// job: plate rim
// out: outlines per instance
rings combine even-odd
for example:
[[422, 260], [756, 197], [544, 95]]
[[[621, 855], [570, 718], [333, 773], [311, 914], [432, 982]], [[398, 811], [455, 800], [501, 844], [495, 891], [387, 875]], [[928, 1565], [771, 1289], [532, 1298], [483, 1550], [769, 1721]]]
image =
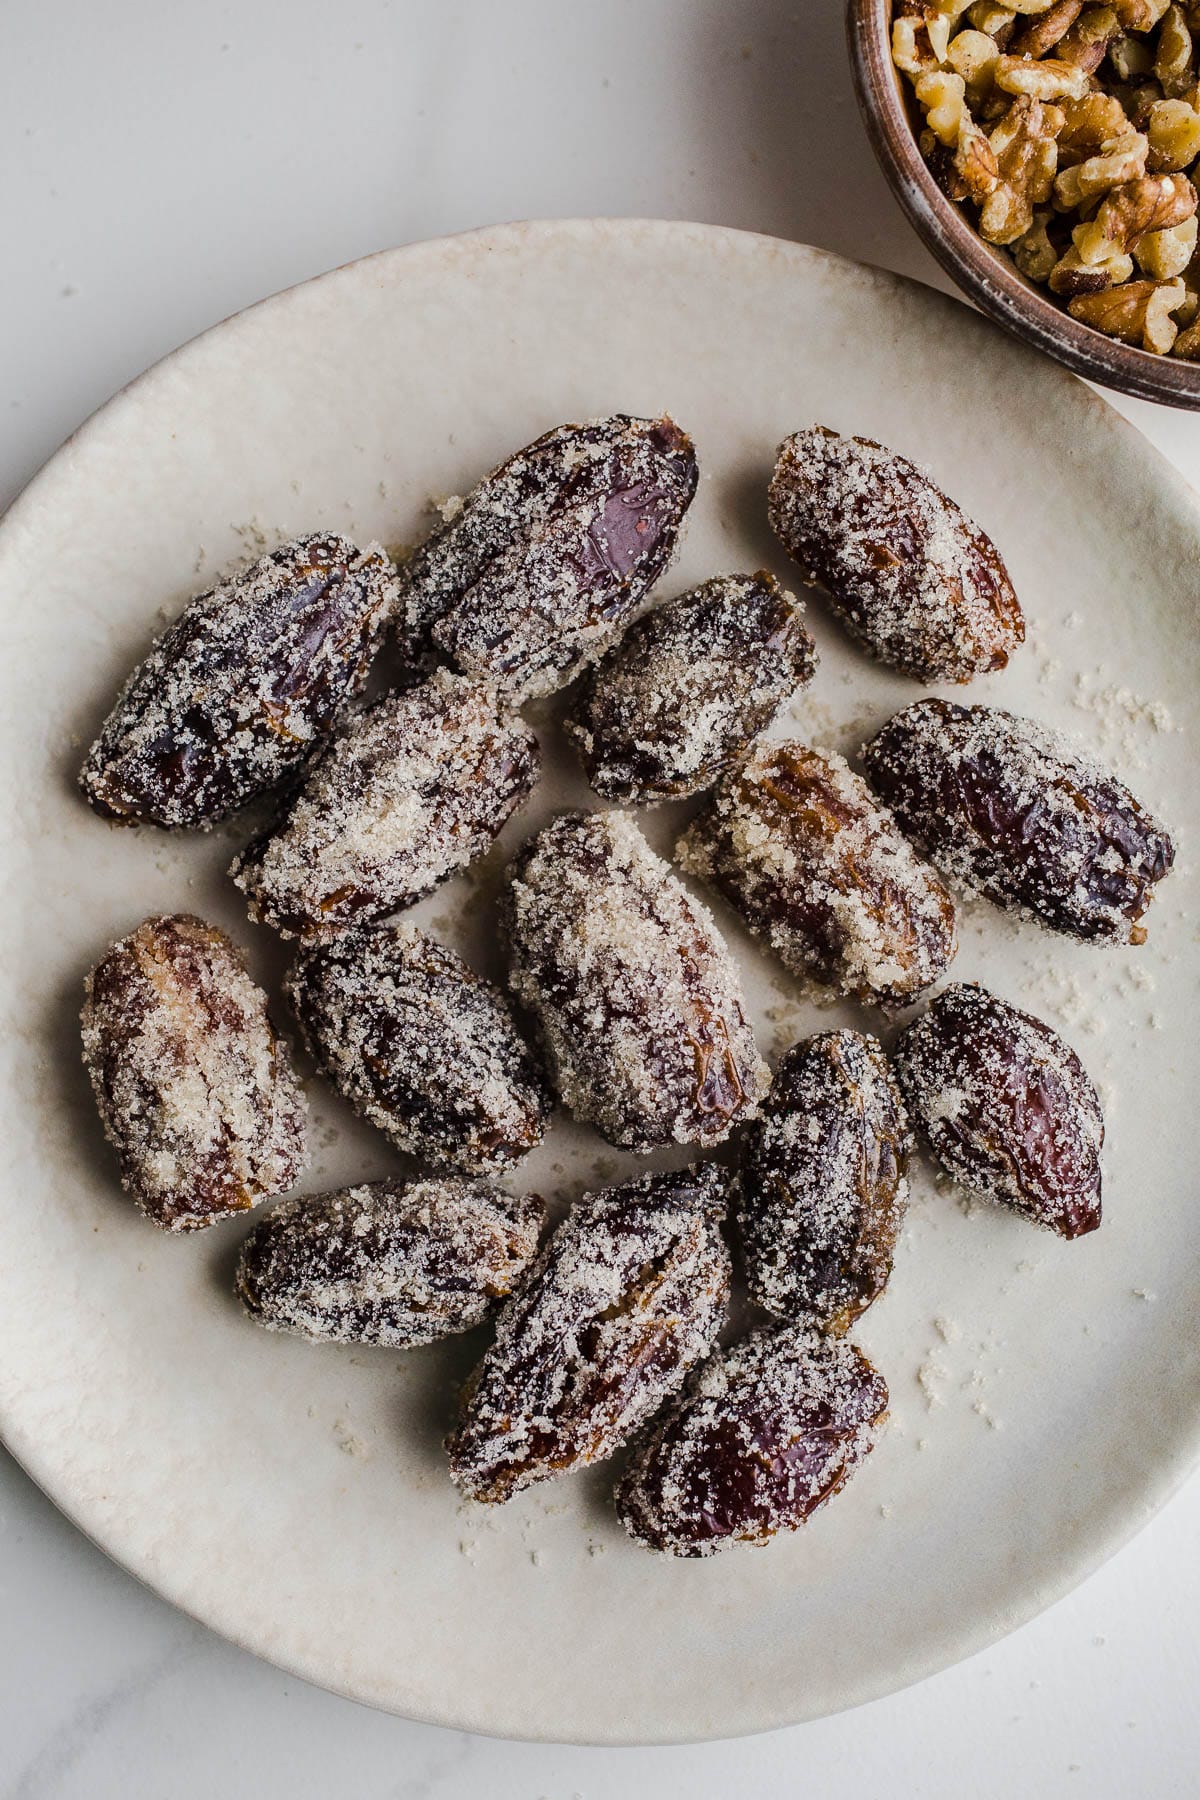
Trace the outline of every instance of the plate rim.
[[[1080, 1586], [1145, 1527], [1179, 1490], [1200, 1459], [1200, 1392], [1189, 1415], [1182, 1417], [1146, 1479], [1124, 1482], [1084, 1531], [1085, 1554], [1060, 1560], [1055, 1571], [1034, 1582], [1004, 1614], [981, 1615], [973, 1629], [951, 1623], [937, 1638], [894, 1664], [889, 1674], [863, 1685], [840, 1706], [805, 1708], [802, 1692], [773, 1708], [771, 1718], [730, 1733], [729, 1728], [624, 1735], [617, 1729], [585, 1737], [503, 1729], [465, 1702], [438, 1709], [373, 1696], [315, 1667], [315, 1659], [276, 1654], [216, 1608], [208, 1614], [175, 1597], [161, 1571], [152, 1579], [128, 1561], [129, 1545], [119, 1550], [95, 1534], [78, 1509], [84, 1502], [66, 1490], [70, 1479], [46, 1465], [35, 1439], [0, 1406], [0, 1443], [46, 1497], [90, 1543], [143, 1586], [215, 1634], [296, 1679], [382, 1713], [502, 1740], [615, 1747], [684, 1745], [757, 1735], [865, 1706], [963, 1662], [1028, 1623]], [[0, 518], [0, 579], [7, 565], [11, 543], [100, 425], [138, 401], [208, 339], [267, 308], [281, 312], [315, 287], [384, 261], [400, 266], [495, 250], [528, 251], [556, 238], [605, 240], [647, 238], [736, 247], [864, 276], [882, 290], [918, 290], [932, 305], [973, 317], [981, 333], [994, 334], [1041, 379], [1071, 385], [1079, 405], [1156, 467], [1155, 478], [1179, 509], [1194, 514], [1200, 535], [1200, 497], [1173, 463], [1105, 398], [1064, 368], [1015, 342], [972, 306], [923, 282], [814, 246], [748, 230], [694, 221], [612, 216], [520, 220], [445, 234], [375, 251], [300, 281], [228, 314], [169, 351], [99, 404], [66, 438], [24, 485]]]

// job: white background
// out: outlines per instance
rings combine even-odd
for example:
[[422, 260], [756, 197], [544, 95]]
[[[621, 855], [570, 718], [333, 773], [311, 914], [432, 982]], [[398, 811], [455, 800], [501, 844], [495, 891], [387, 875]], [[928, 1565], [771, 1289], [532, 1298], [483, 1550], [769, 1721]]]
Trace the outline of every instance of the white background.
[[[800, 238], [942, 284], [887, 192], [860, 130], [843, 51], [839, 0], [282, 0], [7, 0], [0, 14], [0, 198], [5, 273], [0, 354], [0, 502], [8, 501], [80, 419], [172, 346], [263, 295], [377, 248], [511, 217], [602, 213], [690, 217]], [[224, 1644], [141, 1589], [78, 1536], [0, 1452], [0, 1796], [8, 1800], [277, 1796], [369, 1800], [619, 1800], [839, 1794], [844, 1800], [1195, 1795], [1200, 1748], [1196, 1479], [1134, 1544], [1072, 1597], [1006, 1642], [914, 1690], [848, 1715], [756, 1740], [671, 1750], [603, 1751], [498, 1743], [382, 1717], [300, 1685]], [[1200, 419], [1129, 402], [1122, 408], [1200, 486]]]

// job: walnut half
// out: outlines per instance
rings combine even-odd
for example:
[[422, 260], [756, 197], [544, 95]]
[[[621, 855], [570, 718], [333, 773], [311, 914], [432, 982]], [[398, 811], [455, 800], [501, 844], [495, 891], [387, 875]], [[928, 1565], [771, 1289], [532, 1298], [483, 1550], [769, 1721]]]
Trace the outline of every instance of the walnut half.
[[1009, 245], [1031, 229], [1035, 208], [1049, 200], [1057, 164], [1057, 147], [1055, 136], [1063, 121], [1061, 109], [1023, 95], [1016, 100], [991, 134], [990, 144], [996, 160], [1000, 184], [985, 198], [980, 215], [980, 233], [988, 242]]
[[1048, 283], [1052, 291], [1062, 297], [1071, 298], [1078, 295], [1100, 293], [1129, 280], [1133, 272], [1133, 259], [1127, 253], [1116, 253], [1100, 262], [1090, 265], [1083, 262], [1073, 244], [1051, 270]]
[[1185, 175], [1142, 176], [1122, 184], [1107, 193], [1094, 218], [1077, 227], [1072, 236], [1083, 262], [1090, 264], [1102, 261], [1115, 254], [1132, 251], [1146, 234], [1161, 232], [1182, 224], [1196, 213], [1198, 193]]
[[1079, 294], [1067, 304], [1072, 316], [1112, 337], [1160, 354], [1170, 351], [1175, 342], [1178, 328], [1172, 315], [1184, 302], [1186, 291], [1182, 279], [1169, 282], [1129, 281], [1103, 292]]

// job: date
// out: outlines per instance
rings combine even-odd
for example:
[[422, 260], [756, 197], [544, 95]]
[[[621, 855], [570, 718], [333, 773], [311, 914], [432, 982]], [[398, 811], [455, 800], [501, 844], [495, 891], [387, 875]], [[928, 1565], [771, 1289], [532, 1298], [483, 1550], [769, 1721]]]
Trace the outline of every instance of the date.
[[462, 1417], [447, 1445], [452, 1479], [470, 1498], [493, 1503], [505, 1501], [524, 1488], [605, 1458], [613, 1453], [681, 1382], [712, 1344], [726, 1312], [731, 1275], [722, 1232], [725, 1174], [711, 1164], [675, 1173], [642, 1176], [581, 1200], [553, 1235], [521, 1289], [498, 1316], [495, 1340], [468, 1386]]
[[945, 971], [957, 949], [953, 900], [938, 874], [918, 858], [890, 815], [841, 757], [792, 740], [764, 743], [727, 777], [678, 843], [675, 857], [684, 870], [705, 882], [733, 906], [790, 969], [855, 998], [888, 1006], [906, 1005]]
[[617, 1512], [631, 1538], [649, 1548], [681, 1557], [709, 1556], [736, 1541], [762, 1545], [780, 1531], [797, 1529], [820, 1506], [838, 1492], [872, 1448], [888, 1404], [887, 1385], [863, 1354], [844, 1337], [825, 1337], [804, 1326], [789, 1324], [754, 1334], [727, 1352], [712, 1356], [635, 1452], [616, 1492]]
[[589, 672], [565, 729], [578, 747], [590, 785], [602, 798], [644, 805], [689, 796], [711, 786], [816, 670], [816, 648], [802, 621], [802, 605], [762, 570], [758, 574], [717, 577], [639, 620], [613, 650]]
[[962, 707], [940, 699], [926, 699], [897, 713], [863, 750], [869, 778], [911, 838], [951, 878], [1005, 908], [1032, 916], [1051, 928], [1084, 939], [1139, 944], [1147, 937], [1141, 918], [1175, 859], [1169, 833], [1125, 787], [1079, 746], [1042, 724], [987, 706]]
[[924, 469], [869, 439], [842, 436], [821, 425], [788, 437], [781, 447], [769, 490], [769, 518], [774, 531], [809, 583], [823, 590], [840, 619], [877, 659], [921, 681], [968, 681], [977, 674], [1002, 669], [1025, 636], [1023, 614], [1002, 558], [990, 538], [947, 497]]
[[307, 1159], [307, 1114], [285, 1041], [276, 1036], [268, 1016], [266, 997], [249, 975], [240, 952], [223, 932], [190, 915], [152, 916], [107, 951], [87, 977], [82, 1022], [83, 1055], [106, 1134], [116, 1150], [123, 1184], [148, 1219], [171, 1232], [194, 1231], [241, 1212], [294, 1185]]
[[473, 1174], [497, 1172], [514, 1165], [543, 1139], [551, 1103], [545, 1079], [499, 991], [480, 977], [458, 955], [410, 925], [348, 929], [329, 942], [301, 950], [288, 973], [285, 988], [312, 1056], [337, 1090], [400, 1149], [434, 1165]]
[[349, 701], [361, 692], [384, 633], [401, 608], [399, 586], [390, 560], [377, 544], [362, 552], [344, 537], [323, 533], [287, 543], [191, 602], [129, 678], [82, 767], [79, 786], [88, 802], [101, 816], [124, 824], [147, 823], [170, 829], [211, 826], [293, 774], [332, 729]]
[[943, 1169], [973, 1193], [1008, 1206], [1068, 1239], [1096, 1230], [1101, 1221], [1101, 1151], [1104, 1139], [1103, 1113], [1095, 1089], [1075, 1052], [1044, 1022], [1004, 1002], [977, 984], [954, 984], [938, 995], [900, 1038], [894, 1050], [895, 1069], [911, 1115]]
[[426, 631], [460, 671], [495, 682], [515, 703], [562, 687], [618, 637], [672, 557], [684, 515], [695, 493], [699, 473], [691, 440], [668, 418], [649, 420], [617, 415], [591, 423], [562, 425], [519, 452], [486, 477], [408, 563], [404, 578], [409, 617], [416, 632]]
[[274, 828], [237, 857], [229, 872], [248, 898], [251, 916], [288, 936], [321, 937], [353, 923], [370, 923], [412, 904], [484, 853], [535, 784], [541, 763], [535, 736], [519, 719], [501, 716], [489, 686], [440, 670], [421, 686], [387, 695], [359, 716], [318, 760]]
[[524, 846], [511, 864], [502, 917], [510, 953], [509, 978], [513, 992], [538, 1022], [550, 1073], [560, 1098], [578, 1120], [592, 1122], [613, 1145], [642, 1151], [674, 1143], [714, 1144], [754, 1111], [770, 1077], [756, 1047], [735, 965], [707, 910], [692, 900], [666, 863], [655, 855], [628, 814], [560, 815]]
[[897, 1238], [907, 1203], [907, 1167], [912, 1145], [906, 1112], [881, 1045], [874, 1038], [846, 1029], [814, 1036], [793, 1046], [781, 1060], [760, 1120], [751, 1123], [741, 1141], [736, 1213], [751, 1298], [774, 1315], [808, 1321], [823, 1329], [840, 1334], [881, 1294], [890, 1276]]
[[515, 1197], [481, 1182], [448, 1176], [408, 1182], [388, 1180], [285, 1201], [257, 1222], [241, 1249], [235, 1290], [249, 1316], [268, 1329], [295, 1334], [314, 1342], [364, 1343], [403, 1350], [467, 1331], [485, 1320], [514, 1289], [536, 1253], [546, 1210], [538, 1195]]

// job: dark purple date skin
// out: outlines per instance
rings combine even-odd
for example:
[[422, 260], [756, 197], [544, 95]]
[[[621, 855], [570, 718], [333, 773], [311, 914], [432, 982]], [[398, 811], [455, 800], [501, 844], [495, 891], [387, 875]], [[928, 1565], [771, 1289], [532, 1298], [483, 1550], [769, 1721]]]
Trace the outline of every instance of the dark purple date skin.
[[541, 766], [537, 740], [517, 716], [503, 717], [488, 686], [439, 670], [421, 686], [388, 694], [358, 715], [316, 760], [274, 826], [237, 856], [229, 873], [247, 896], [252, 916], [289, 936], [318, 939], [351, 925], [377, 921], [412, 904], [487, 851], [511, 815], [532, 790]]
[[551, 1107], [547, 1083], [499, 991], [477, 975], [458, 955], [410, 926], [347, 929], [331, 942], [301, 951], [288, 974], [286, 991], [309, 1048], [324, 1074], [352, 1105], [402, 1150], [436, 1165], [475, 1174], [510, 1168], [541, 1141]]
[[576, 1117], [592, 1123], [618, 1147], [643, 1151], [674, 1143], [716, 1144], [753, 1111], [769, 1077], [756, 1045], [735, 965], [711, 918], [653, 852], [627, 813], [560, 815], [528, 841], [511, 863], [501, 919], [510, 950], [509, 985], [537, 1021], [546, 1061], [560, 1098]]
[[497, 1504], [530, 1485], [611, 1455], [683, 1380], [688, 1369], [710, 1349], [724, 1316], [729, 1293], [729, 1260], [720, 1229], [724, 1211], [725, 1175], [712, 1164], [690, 1170], [640, 1177], [581, 1200], [549, 1241], [523, 1287], [498, 1317], [495, 1341], [468, 1385], [461, 1422], [447, 1443], [452, 1479], [472, 1498]]
[[675, 847], [678, 863], [725, 898], [790, 968], [865, 1001], [893, 1007], [907, 1005], [943, 973], [957, 950], [955, 907], [939, 875], [914, 855], [897, 825], [841, 757], [792, 741], [768, 741], [756, 747], [722, 782]]
[[1098, 1096], [1077, 1055], [1047, 1024], [1003, 1001], [977, 984], [955, 984], [943, 991], [899, 1038], [893, 1053], [894, 1067], [911, 1116], [946, 1172], [974, 1193], [1008, 1206], [1069, 1240], [1093, 1231], [1101, 1222], [1101, 1153], [1105, 1126]]
[[258, 1222], [241, 1247], [235, 1290], [250, 1317], [268, 1329], [286, 1331], [315, 1342], [353, 1342], [407, 1349], [471, 1329], [490, 1315], [514, 1288], [536, 1252], [546, 1208], [538, 1196], [514, 1197], [481, 1182], [445, 1177], [406, 1182], [394, 1179], [283, 1202]]
[[779, 1531], [795, 1529], [838, 1491], [869, 1452], [888, 1403], [887, 1384], [862, 1354], [845, 1337], [823, 1337], [804, 1326], [788, 1325], [757, 1333], [705, 1364], [635, 1452], [616, 1492], [617, 1511], [630, 1536], [648, 1548], [682, 1557], [709, 1556], [734, 1542], [765, 1543]]
[[430, 631], [436, 644], [462, 672], [491, 679], [516, 701], [560, 688], [619, 635], [673, 555], [682, 519], [695, 493], [699, 473], [691, 440], [669, 419], [649, 420], [617, 415], [593, 423], [560, 426], [519, 452], [485, 478], [409, 562], [404, 579], [410, 620], [416, 632]]
[[118, 1156], [123, 1183], [150, 1221], [171, 1232], [197, 1231], [292, 1187], [307, 1159], [307, 1113], [286, 1042], [276, 1036], [268, 1015], [266, 995], [251, 979], [238, 949], [225, 933], [192, 915], [152, 916], [107, 951], [87, 977], [82, 1023], [83, 1051], [104, 1128]]
[[347, 703], [361, 691], [385, 630], [400, 607], [399, 589], [391, 562], [377, 545], [363, 553], [345, 538], [324, 534], [290, 542], [191, 602], [130, 677], [79, 775], [83, 795], [101, 816], [124, 824], [150, 823], [167, 828], [205, 827], [228, 816], [293, 773], [334, 726]]
[[842, 436], [821, 425], [790, 436], [781, 447], [769, 491], [770, 525], [809, 582], [822, 589], [847, 627], [878, 659], [919, 680], [969, 681], [976, 673], [1001, 670], [1024, 637], [1024, 617], [1001, 556], [989, 537], [917, 465], [870, 439]]
[[908, 707], [891, 719], [863, 751], [870, 782], [920, 848], [948, 874], [1005, 908], [1032, 913], [1047, 926], [1080, 938], [1140, 944], [1147, 934], [1139, 922], [1175, 857], [1168, 832], [1116, 778], [1064, 737], [1035, 722], [986, 706], [967, 707], [929, 698]]
[[816, 670], [816, 648], [802, 621], [802, 607], [769, 573], [716, 577], [636, 622], [613, 650], [589, 672], [565, 729], [577, 744], [590, 785], [603, 798], [645, 805], [685, 797], [712, 785]]
[[907, 1202], [907, 1166], [912, 1141], [904, 1106], [880, 1043], [849, 1029], [801, 1040], [782, 1057], [759, 1120], [752, 1122], [741, 1138], [736, 1213], [752, 1300], [777, 1316], [809, 1321], [823, 1329], [842, 1332], [881, 1294], [891, 1274], [896, 1242]]

